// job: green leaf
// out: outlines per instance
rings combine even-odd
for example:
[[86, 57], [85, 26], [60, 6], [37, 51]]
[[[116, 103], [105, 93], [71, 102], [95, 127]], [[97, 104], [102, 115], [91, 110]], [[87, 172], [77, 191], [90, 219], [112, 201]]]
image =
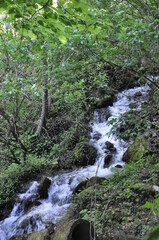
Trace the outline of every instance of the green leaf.
[[145, 203], [145, 204], [141, 206], [143, 208], [150, 209], [154, 207], [154, 203], [148, 202]]
[[29, 31], [28, 29], [27, 34], [32, 40], [35, 40], [36, 37], [34, 33], [30, 30]]
[[66, 44], [67, 42], [67, 38], [63, 35], [61, 35], [58, 37], [61, 43]]
[[80, 24], [79, 23], [78, 28], [79, 32], [83, 32], [81, 31], [85, 30], [85, 26]]

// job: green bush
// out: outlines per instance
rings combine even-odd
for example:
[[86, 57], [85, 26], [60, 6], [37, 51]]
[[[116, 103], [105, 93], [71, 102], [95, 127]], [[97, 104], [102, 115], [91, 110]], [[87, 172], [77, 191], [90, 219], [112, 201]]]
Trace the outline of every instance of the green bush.
[[18, 188], [22, 183], [30, 180], [35, 178], [38, 174], [43, 173], [46, 171], [52, 171], [56, 168], [57, 164], [57, 161], [49, 161], [44, 158], [37, 158], [39, 157], [33, 155], [29, 155], [27, 163], [21, 162], [21, 164], [12, 163], [0, 176], [0, 204], [1, 204], [8, 201], [15, 196], [16, 192]]

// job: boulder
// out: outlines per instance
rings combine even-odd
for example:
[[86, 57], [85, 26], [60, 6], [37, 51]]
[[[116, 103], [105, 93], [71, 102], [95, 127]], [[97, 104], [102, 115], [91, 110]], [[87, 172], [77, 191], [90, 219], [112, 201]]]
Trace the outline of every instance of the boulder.
[[[57, 227], [53, 240], [88, 240], [97, 239], [97, 237], [95, 237], [95, 232], [92, 225], [86, 220], [80, 219], [76, 220], [70, 220], [64, 223], [60, 223], [62, 224]], [[91, 235], [93, 237], [90, 237], [90, 233]]]
[[131, 156], [132, 158], [131, 151], [130, 147], [128, 147], [128, 148], [124, 154], [122, 158], [122, 161], [128, 163], [130, 160], [131, 162]]
[[101, 138], [101, 134], [97, 132], [97, 133], [94, 134], [93, 137], [94, 140], [99, 140]]
[[14, 205], [14, 201], [12, 200], [10, 201], [9, 201], [5, 203], [0, 204], [0, 221], [1, 221], [8, 217], [10, 214], [12, 210]]
[[93, 177], [87, 180], [83, 181], [80, 183], [78, 185], [74, 190], [73, 193], [76, 194], [77, 194], [86, 188], [87, 188], [93, 185], [97, 184], [101, 184], [105, 179], [106, 178], [95, 177]]
[[40, 198], [44, 199], [48, 198], [48, 190], [51, 184], [51, 180], [49, 178], [45, 177], [41, 183], [38, 188], [38, 191], [37, 191], [39, 195]]
[[121, 169], [119, 168], [123, 168], [122, 165], [118, 164], [114, 167]]
[[122, 161], [127, 163], [131, 161], [137, 162], [141, 158], [142, 158], [144, 154], [148, 152], [148, 145], [145, 139], [143, 138], [137, 138], [134, 143], [131, 144], [126, 151], [123, 156]]
[[37, 232], [35, 232], [30, 234], [18, 235], [16, 235], [10, 238], [9, 240], [51, 240], [54, 238], [50, 238], [52, 237], [48, 235], [48, 230], [47, 229]]
[[26, 212], [30, 210], [33, 206], [39, 206], [41, 203], [35, 198], [39, 197], [36, 195], [32, 195], [34, 196], [30, 196], [28, 199], [24, 200], [24, 211]]
[[113, 155], [109, 153], [108, 153], [105, 158], [104, 161], [104, 168], [109, 166], [110, 163], [112, 159]]
[[112, 143], [108, 141], [106, 141], [105, 144], [107, 149], [111, 152], [117, 151], [116, 150], [113, 143]]
[[139, 91], [134, 94], [135, 99], [137, 97], [141, 97], [142, 95], [143, 94]]
[[100, 98], [96, 98], [94, 104], [95, 107], [98, 108], [105, 108], [109, 106], [112, 106], [113, 102], [113, 97], [115, 96], [111, 95], [106, 95], [102, 96]]
[[84, 180], [86, 181], [83, 181], [77, 185], [78, 186], [74, 189], [73, 194], [77, 194], [81, 191], [88, 187], [89, 187], [89, 180]]
[[106, 120], [111, 116], [111, 115], [110, 111], [108, 109], [105, 111], [105, 115], [104, 113]]
[[77, 166], [82, 166], [93, 165], [95, 163], [97, 156], [97, 152], [95, 148], [87, 143], [88, 142], [79, 142], [81, 143], [77, 143], [73, 153], [74, 155], [74, 164]]
[[137, 107], [137, 103], [133, 102], [129, 104], [129, 108], [132, 109]]

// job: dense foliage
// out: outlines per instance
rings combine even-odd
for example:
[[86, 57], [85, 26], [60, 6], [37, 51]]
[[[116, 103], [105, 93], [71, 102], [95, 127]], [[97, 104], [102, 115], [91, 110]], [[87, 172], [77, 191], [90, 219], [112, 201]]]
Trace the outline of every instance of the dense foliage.
[[[36, 174], [40, 171], [57, 168], [69, 168], [77, 164], [75, 160], [75, 153], [79, 145], [83, 149], [88, 140], [88, 123], [92, 115], [92, 109], [102, 106], [101, 98], [107, 106], [117, 90], [132, 86], [134, 80], [151, 82], [150, 74], [158, 74], [159, 54], [159, 0], [128, 0], [124, 1], [118, 0], [99, 1], [91, 0], [54, 1], [50, 0], [5, 0], [1, 0], [0, 5], [0, 123], [0, 172], [1, 176], [0, 203], [5, 202], [12, 197], [20, 181], [32, 172]], [[134, 136], [138, 136], [137, 132], [139, 125], [135, 125], [130, 133]], [[149, 128], [146, 114], [141, 127]], [[154, 97], [157, 105], [159, 97], [158, 90], [156, 90]], [[129, 116], [129, 125], [133, 119], [130, 111]], [[157, 82], [153, 82], [152, 87], [158, 88]], [[141, 128], [138, 132], [145, 132]], [[4, 182], [7, 182], [4, 189]]]

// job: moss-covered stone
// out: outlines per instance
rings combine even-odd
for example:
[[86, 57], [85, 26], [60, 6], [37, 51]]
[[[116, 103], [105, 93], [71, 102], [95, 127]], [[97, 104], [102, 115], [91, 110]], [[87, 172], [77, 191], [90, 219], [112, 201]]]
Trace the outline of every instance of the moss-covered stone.
[[93, 178], [83, 181], [80, 183], [79, 184], [74, 190], [74, 194], [77, 194], [83, 190], [93, 185], [94, 186], [96, 184], [101, 184], [105, 179], [106, 178], [96, 177], [91, 177]]
[[47, 238], [47, 234], [48, 230], [46, 229], [38, 232], [37, 232], [29, 234], [21, 235], [17, 236], [19, 235], [16, 235], [10, 238], [10, 240], [44, 240], [44, 239], [48, 240], [52, 240], [54, 238]]
[[91, 229], [91, 233], [92, 237], [94, 235], [94, 231], [92, 225], [90, 228], [90, 224], [88, 221], [81, 219], [77, 219], [79, 220], [70, 220], [64, 223], [62, 223], [57, 227], [55, 235], [53, 239], [56, 240], [90, 240], [93, 238], [90, 238], [90, 231]]
[[100, 98], [96, 98], [94, 104], [96, 108], [102, 108], [110, 106], [113, 104], [113, 95], [105, 95]]
[[79, 142], [81, 143], [77, 143], [75, 148], [74, 149], [73, 156], [74, 154], [74, 162], [76, 166], [83, 166], [92, 165], [94, 164], [97, 157], [97, 152], [95, 148], [87, 143], [88, 142]]
[[124, 152], [123, 158], [122, 160], [127, 163], [131, 161], [132, 161], [136, 162], [142, 158], [144, 154], [148, 152], [148, 144], [144, 138], [137, 138], [134, 143], [130, 145], [125, 153]]

